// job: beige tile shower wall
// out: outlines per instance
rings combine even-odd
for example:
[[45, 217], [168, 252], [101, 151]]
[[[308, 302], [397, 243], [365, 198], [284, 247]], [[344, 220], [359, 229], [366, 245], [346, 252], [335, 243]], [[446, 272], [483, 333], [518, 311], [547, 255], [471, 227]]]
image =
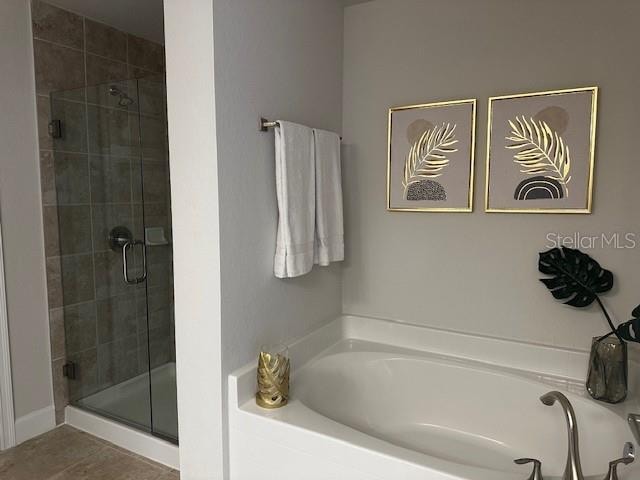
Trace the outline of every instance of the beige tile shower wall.
[[[142, 155], [148, 176], [143, 185], [150, 199], [147, 225], [162, 226], [170, 232], [170, 213], [168, 193], [168, 159], [166, 155], [166, 119], [162, 76], [141, 83], [139, 100], [144, 114], [138, 123], [136, 112], [118, 108], [104, 87], [53, 95], [55, 115], [64, 117], [65, 135], [63, 140], [53, 140], [48, 133], [52, 93], [131, 78], [147, 77], [164, 72], [164, 52], [162, 46], [39, 1], [33, 1], [32, 8], [42, 194], [54, 395], [58, 423], [63, 420], [63, 410], [69, 399], [83, 396], [144, 371], [148, 360], [147, 337], [150, 333], [154, 367], [171, 359], [171, 314], [172, 294], [170, 246], [150, 250], [150, 267], [152, 271], [149, 300], [150, 332], [146, 321], [147, 307], [145, 289], [125, 289], [119, 275], [121, 268], [119, 256], [108, 250], [105, 239], [107, 231], [118, 223], [133, 229], [137, 239], [142, 237], [142, 215], [137, 136], [143, 135]], [[62, 375], [62, 365], [70, 359], [80, 366], [80, 381], [68, 383]]]
[[[367, 315], [480, 334], [586, 349], [592, 336], [607, 331], [598, 309], [576, 310], [555, 302], [538, 280], [537, 253], [546, 249], [548, 233], [593, 235], [631, 232], [640, 240], [637, 129], [640, 63], [636, 62], [640, 33], [637, 27], [640, 4], [633, 0], [606, 3], [593, 0], [518, 2], [508, 0], [429, 0], [379, 0], [345, 9], [344, 101], [343, 120], [346, 155], [344, 161], [347, 248], [343, 282], [344, 313]], [[551, 215], [489, 214], [483, 213], [485, 168], [487, 97], [494, 95], [593, 85], [601, 86], [594, 211], [592, 215]], [[385, 210], [387, 111], [389, 106], [462, 98], [478, 98], [477, 155], [474, 214], [392, 213]], [[605, 299], [619, 320], [627, 320], [631, 309], [640, 303], [640, 242], [635, 249], [619, 250], [612, 248], [590, 250], [592, 255], [616, 274], [617, 286]]]

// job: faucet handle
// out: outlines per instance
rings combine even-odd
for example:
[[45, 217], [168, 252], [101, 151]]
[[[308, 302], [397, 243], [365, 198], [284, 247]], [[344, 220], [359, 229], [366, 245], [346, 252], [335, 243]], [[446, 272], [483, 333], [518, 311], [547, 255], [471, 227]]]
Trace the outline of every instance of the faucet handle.
[[519, 465], [524, 465], [530, 463], [534, 464], [532, 473], [528, 480], [543, 480], [541, 472], [541, 463], [539, 460], [531, 458], [521, 458], [513, 461]]
[[631, 463], [635, 460], [633, 453], [629, 453], [628, 450], [627, 445], [625, 445], [625, 456], [619, 459], [609, 462], [609, 469], [607, 474], [603, 480], [618, 480], [617, 469], [618, 465], [621, 464], [627, 465]]

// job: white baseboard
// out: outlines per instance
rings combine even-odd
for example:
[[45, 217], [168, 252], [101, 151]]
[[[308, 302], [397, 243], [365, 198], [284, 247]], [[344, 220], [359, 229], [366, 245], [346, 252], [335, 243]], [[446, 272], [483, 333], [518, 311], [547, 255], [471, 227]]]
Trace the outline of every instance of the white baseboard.
[[15, 430], [16, 444], [19, 444], [30, 439], [47, 432], [55, 428], [55, 410], [53, 405], [41, 409], [30, 413], [24, 416], [17, 418], [15, 422]]
[[68, 405], [65, 409], [65, 416], [66, 424], [108, 441], [125, 449], [177, 470], [179, 469], [179, 450], [178, 446], [138, 430], [72, 406]]

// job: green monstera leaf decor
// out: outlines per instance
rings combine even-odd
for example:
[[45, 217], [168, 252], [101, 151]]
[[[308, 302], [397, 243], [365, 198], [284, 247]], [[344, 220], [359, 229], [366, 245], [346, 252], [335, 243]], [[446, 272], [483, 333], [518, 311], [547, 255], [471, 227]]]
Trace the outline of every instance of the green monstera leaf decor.
[[566, 304], [576, 307], [587, 307], [597, 300], [599, 301], [598, 294], [610, 291], [615, 283], [613, 273], [601, 267], [599, 263], [588, 255], [576, 249], [563, 247], [550, 250], [539, 254], [539, 271], [551, 276], [540, 280], [550, 291], [557, 300], [565, 300]]
[[617, 334], [625, 340], [630, 341], [636, 342], [640, 342], [640, 305], [634, 309], [632, 313], [633, 319], [618, 326], [617, 330]]

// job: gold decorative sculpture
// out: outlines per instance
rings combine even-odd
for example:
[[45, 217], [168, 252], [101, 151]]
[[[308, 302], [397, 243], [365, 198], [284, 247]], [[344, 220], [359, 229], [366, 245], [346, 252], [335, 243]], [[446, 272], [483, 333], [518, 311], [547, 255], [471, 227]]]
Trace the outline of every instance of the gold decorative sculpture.
[[258, 391], [256, 394], [256, 403], [261, 407], [271, 409], [282, 407], [287, 404], [289, 396], [290, 361], [286, 354], [287, 351], [285, 347], [276, 353], [273, 349], [263, 349], [260, 353], [258, 362], [257, 375]]

